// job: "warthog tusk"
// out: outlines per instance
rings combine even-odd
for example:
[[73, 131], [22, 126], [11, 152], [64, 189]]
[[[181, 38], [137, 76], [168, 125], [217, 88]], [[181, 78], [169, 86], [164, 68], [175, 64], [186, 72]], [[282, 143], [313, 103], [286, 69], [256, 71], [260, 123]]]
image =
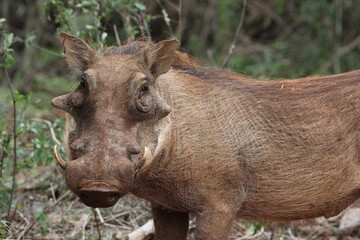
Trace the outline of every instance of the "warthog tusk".
[[57, 162], [62, 169], [65, 170], [66, 168], [66, 164], [67, 164], [65, 160], [63, 160], [63, 159], [59, 153], [58, 153], [57, 149], [57, 145], [55, 145], [54, 148], [54, 155], [57, 161]]
[[135, 170], [136, 172], [143, 166], [146, 161], [148, 157], [149, 151], [147, 147], [144, 148], [144, 153], [142, 159], [135, 164]]

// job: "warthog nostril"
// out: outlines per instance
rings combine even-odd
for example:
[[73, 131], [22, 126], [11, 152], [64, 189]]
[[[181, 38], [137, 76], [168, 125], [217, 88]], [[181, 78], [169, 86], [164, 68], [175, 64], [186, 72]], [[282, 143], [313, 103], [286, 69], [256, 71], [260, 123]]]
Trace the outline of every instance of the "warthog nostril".
[[131, 144], [129, 145], [128, 145], [127, 149], [130, 154], [137, 154], [141, 153], [142, 149], [141, 148], [138, 144]]
[[90, 200], [88, 196], [86, 194], [82, 193], [78, 196], [84, 201], [89, 201]]
[[109, 207], [114, 205], [118, 200], [121, 196], [120, 192], [116, 190], [111, 189], [100, 188], [94, 189], [81, 189], [78, 194], [81, 200], [87, 205], [91, 207]]
[[112, 194], [108, 197], [108, 201], [111, 202], [115, 201], [119, 198], [119, 194]]

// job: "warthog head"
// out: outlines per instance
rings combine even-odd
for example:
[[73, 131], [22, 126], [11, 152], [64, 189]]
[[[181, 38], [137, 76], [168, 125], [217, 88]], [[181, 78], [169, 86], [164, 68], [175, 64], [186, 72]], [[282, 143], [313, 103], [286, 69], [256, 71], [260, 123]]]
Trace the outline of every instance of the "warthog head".
[[149, 43], [142, 43], [138, 46], [133, 46], [103, 49], [97, 53], [82, 40], [62, 32], [59, 37], [69, 66], [80, 70], [79, 85], [73, 92], [52, 99], [52, 105], [69, 113], [74, 119], [76, 126], [69, 134], [65, 142], [70, 162], [64, 161], [58, 153], [56, 147], [54, 148], [56, 158], [59, 164], [64, 170], [68, 186], [78, 195], [86, 205], [93, 207], [109, 207], [115, 204], [120, 197], [132, 190], [137, 171], [147, 159], [148, 149], [156, 147], [157, 137], [156, 132], [150, 127], [169, 114], [171, 108], [162, 97], [156, 82], [156, 78], [170, 69], [175, 57], [175, 50], [178, 46], [178, 42], [174, 40], [163, 41], [157, 44]]

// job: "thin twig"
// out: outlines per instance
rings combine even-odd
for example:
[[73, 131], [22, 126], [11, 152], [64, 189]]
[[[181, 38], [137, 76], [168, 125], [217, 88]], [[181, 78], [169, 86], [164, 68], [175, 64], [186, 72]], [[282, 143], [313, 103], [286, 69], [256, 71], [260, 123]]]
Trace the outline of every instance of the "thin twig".
[[213, 52], [211, 49], [207, 49], [206, 53], [208, 58], [211, 65], [212, 66], [216, 67], [217, 69], [217, 64], [214, 57]]
[[360, 45], [360, 35], [353, 40], [353, 41], [347, 45], [343, 46], [344, 47], [339, 48], [338, 52], [327, 62], [318, 70], [319, 73], [323, 73], [329, 70], [334, 63], [337, 57], [339, 60], [340, 58], [348, 53]]
[[50, 51], [44, 48], [39, 46], [34, 43], [33, 44], [30, 40], [29, 42], [29, 45], [34, 47], [35, 48], [47, 53], [51, 55], [59, 57], [63, 57], [63, 55], [55, 52]]
[[125, 30], [127, 37], [127, 43], [132, 42], [136, 39], [135, 38], [132, 33], [132, 26], [130, 21], [129, 10], [127, 9], [124, 11], [120, 11], [119, 13], [123, 21]]
[[53, 184], [51, 182], [50, 184], [50, 188], [52, 196], [54, 200], [55, 202], [56, 200], [56, 196]]
[[21, 193], [20, 195], [19, 191], [14, 205], [15, 207], [10, 217], [11, 221], [13, 219], [17, 212], [19, 205], [18, 203], [20, 198], [22, 197], [20, 197]]
[[140, 14], [142, 22], [142, 24], [145, 30], [147, 37], [148, 41], [151, 42], [152, 40], [149, 27], [146, 20], [143, 10], [140, 10]]
[[104, 223], [105, 222], [103, 218], [99, 209], [97, 208], [95, 208], [95, 210], [97, 214], [99, 217], [101, 223]]
[[5, 156], [5, 149], [2, 149], [2, 154], [0, 160], [0, 178], [2, 178], [2, 174], [3, 164]]
[[298, 238], [293, 235], [291, 228], [289, 228], [287, 229], [290, 236], [292, 240], [297, 240]]
[[338, 55], [338, 50], [341, 44], [342, 28], [343, 7], [342, 1], [343, 0], [336, 0], [335, 2], [336, 8], [336, 12], [335, 17], [336, 21], [335, 22], [335, 40], [334, 49], [335, 51], [333, 68], [335, 73], [339, 73], [341, 72], [340, 59]]
[[223, 63], [223, 68], [225, 68], [228, 62], [229, 58], [232, 54], [239, 35], [244, 21], [245, 16], [245, 12], [247, 3], [247, 0], [243, 0], [243, 3], [242, 10], [239, 23], [237, 27], [235, 35], [231, 44], [229, 48], [228, 53]]
[[[179, 7], [173, 3], [169, 0], [165, 0], [166, 3], [178, 12], [179, 12]], [[181, 3], [181, 0], [180, 1]]]
[[[2, 148], [2, 153], [0, 161], [0, 178], [2, 178], [3, 163], [6, 156], [7, 156], [6, 149], [5, 147]], [[11, 137], [8, 137], [4, 142], [4, 146], [6, 146], [9, 144]]]
[[[67, 196], [72, 192], [69, 191], [63, 195], [49, 207], [44, 210], [44, 214], [45, 213], [50, 210], [56, 205], [60, 202]], [[24, 230], [24, 234], [22, 235], [26, 236], [26, 235], [32, 228], [40, 218], [40, 216], [36, 218], [35, 218], [31, 224], [29, 224], [29, 226]]]
[[13, 105], [13, 115], [14, 113], [13, 120], [13, 141], [14, 139], [13, 148], [14, 161], [13, 164], [12, 183], [11, 192], [9, 203], [7, 218], [7, 222], [11, 222], [11, 213], [10, 215], [12, 203], [14, 192], [15, 186], [15, 182], [17, 163], [17, 139], [16, 116], [16, 100], [13, 86], [12, 84], [6, 68], [3, 68], [4, 71], [10, 87], [12, 97]]
[[182, 13], [183, 1], [181, 0], [179, 0], [178, 15], [178, 24], [177, 33], [176, 35], [179, 42], [181, 43], [183, 23], [182, 20]]
[[176, 37], [179, 42], [181, 42], [182, 24], [183, 26], [182, 19], [182, 13], [183, 1], [181, 0], [179, 0], [179, 2], [178, 6], [173, 3], [169, 0], [165, 0], [166, 3], [170, 6], [177, 12], [178, 16], [178, 24], [176, 32]]
[[264, 14], [266, 14], [270, 16], [278, 25], [285, 27], [285, 29], [288, 33], [292, 33], [294, 32], [292, 28], [277, 14], [277, 12], [264, 1], [260, 0], [255, 0], [257, 1], [251, 1], [250, 3], [255, 5], [262, 10], [263, 10]]
[[50, 121], [38, 118], [32, 118], [32, 120], [44, 123], [49, 127], [52, 139], [57, 145], [61, 146], [61, 143], [60, 142], [56, 137], [54, 130]]
[[154, 224], [153, 219], [149, 219], [145, 224], [138, 228], [133, 231], [127, 235], [127, 239], [132, 240], [141, 239], [145, 239], [146, 237], [154, 232]]
[[17, 239], [17, 240], [21, 239], [24, 234], [26, 229], [29, 225], [29, 222], [25, 216], [20, 212], [19, 211], [19, 215], [23, 218], [26, 223], [26, 225], [24, 229]]
[[93, 209], [95, 208], [91, 208], [92, 211], [95, 219], [97, 229], [99, 237], [99, 240], [101, 240], [101, 232], [100, 231], [98, 219], [97, 219], [95, 210]]
[[119, 34], [118, 33], [116, 24], [113, 24], [114, 33], [116, 38], [117, 44], [119, 46], [121, 46], [121, 42], [119, 38]]
[[[59, 57], [63, 57], [63, 55], [55, 52], [49, 51], [49, 50], [38, 45], [30, 41], [28, 41], [28, 44], [33, 47], [37, 49], [47, 53], [51, 55]], [[24, 43], [25, 41], [24, 39], [18, 36], [17, 41]]]
[[69, 191], [63, 195], [54, 202], [47, 210], [49, 210], [59, 203], [61, 201], [71, 193], [71, 191]]
[[171, 36], [174, 37], [173, 30], [171, 26], [171, 19], [170, 19], [168, 14], [166, 10], [160, 0], [157, 0], [157, 2], [162, 10], [163, 18], [166, 24], [167, 25]]
[[237, 240], [241, 240], [254, 239], [260, 236], [264, 233], [264, 228], [262, 227], [260, 231], [261, 232], [259, 232], [254, 235], [248, 235], [238, 238], [237, 239]]

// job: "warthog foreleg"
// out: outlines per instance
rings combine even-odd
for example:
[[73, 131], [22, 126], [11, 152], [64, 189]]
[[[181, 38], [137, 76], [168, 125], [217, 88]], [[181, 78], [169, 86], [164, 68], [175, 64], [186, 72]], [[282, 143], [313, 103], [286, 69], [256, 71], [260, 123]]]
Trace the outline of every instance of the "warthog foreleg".
[[235, 217], [235, 212], [231, 208], [225, 207], [219, 208], [220, 207], [208, 208], [196, 214], [196, 223], [195, 240], [224, 240], [228, 239], [229, 232], [233, 221]]
[[155, 240], [186, 240], [187, 238], [189, 223], [189, 213], [183, 212], [176, 212], [166, 209], [152, 205], [152, 212], [154, 221], [155, 229]]

